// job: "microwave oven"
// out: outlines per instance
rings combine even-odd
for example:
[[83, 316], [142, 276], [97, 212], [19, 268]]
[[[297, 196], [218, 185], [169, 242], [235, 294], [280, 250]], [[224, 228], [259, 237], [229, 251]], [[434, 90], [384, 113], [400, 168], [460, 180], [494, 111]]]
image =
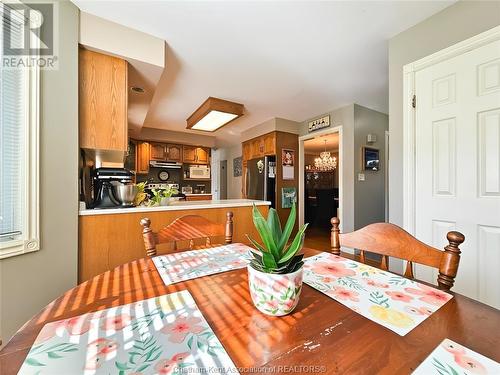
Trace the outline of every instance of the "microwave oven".
[[208, 166], [190, 166], [189, 169], [189, 178], [194, 179], [210, 179], [210, 167]]

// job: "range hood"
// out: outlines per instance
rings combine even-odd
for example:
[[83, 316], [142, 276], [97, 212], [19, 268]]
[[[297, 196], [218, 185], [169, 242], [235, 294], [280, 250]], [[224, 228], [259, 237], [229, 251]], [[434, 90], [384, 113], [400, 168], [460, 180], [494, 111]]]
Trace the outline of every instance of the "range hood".
[[182, 166], [182, 164], [177, 162], [173, 162], [155, 161], [150, 161], [150, 166], [152, 167], [161, 168], [180, 169]]

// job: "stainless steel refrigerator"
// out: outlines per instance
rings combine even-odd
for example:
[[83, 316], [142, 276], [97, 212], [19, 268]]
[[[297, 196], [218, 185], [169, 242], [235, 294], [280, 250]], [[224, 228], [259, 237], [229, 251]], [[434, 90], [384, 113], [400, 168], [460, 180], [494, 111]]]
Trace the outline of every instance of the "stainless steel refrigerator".
[[271, 207], [275, 207], [276, 201], [276, 156], [265, 156], [265, 157], [253, 159], [247, 161], [246, 176], [245, 180], [246, 182], [246, 190], [248, 199], [262, 200], [271, 201]]

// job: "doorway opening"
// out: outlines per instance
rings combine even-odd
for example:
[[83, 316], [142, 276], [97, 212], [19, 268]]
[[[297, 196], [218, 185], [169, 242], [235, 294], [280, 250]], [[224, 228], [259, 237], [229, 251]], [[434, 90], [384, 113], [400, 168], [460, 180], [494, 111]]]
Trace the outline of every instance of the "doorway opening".
[[340, 158], [341, 138], [341, 133], [338, 127], [299, 138], [299, 198], [299, 223], [309, 223], [306, 235], [306, 246], [323, 250], [330, 246], [331, 217], [341, 216], [341, 162]]

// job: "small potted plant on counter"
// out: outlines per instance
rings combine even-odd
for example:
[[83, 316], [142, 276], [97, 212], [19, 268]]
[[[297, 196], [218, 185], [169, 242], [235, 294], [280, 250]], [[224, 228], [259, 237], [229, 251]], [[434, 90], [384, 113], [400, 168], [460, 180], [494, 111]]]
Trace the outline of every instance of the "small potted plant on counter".
[[169, 204], [171, 196], [178, 193], [178, 190], [174, 188], [169, 187], [165, 189], [152, 189], [151, 191], [153, 195], [149, 200], [149, 205], [152, 206], [166, 206]]
[[254, 204], [253, 211], [253, 221], [262, 241], [262, 245], [248, 235], [247, 236], [256, 249], [252, 252], [253, 258], [248, 266], [249, 286], [252, 300], [257, 309], [266, 314], [276, 316], [282, 316], [291, 312], [297, 305], [302, 287], [303, 267], [303, 254], [298, 254], [302, 248], [307, 224], [301, 227], [290, 244], [288, 242], [296, 220], [296, 207], [294, 203], [284, 228], [282, 229], [278, 215], [275, 209], [271, 207], [266, 220]]

